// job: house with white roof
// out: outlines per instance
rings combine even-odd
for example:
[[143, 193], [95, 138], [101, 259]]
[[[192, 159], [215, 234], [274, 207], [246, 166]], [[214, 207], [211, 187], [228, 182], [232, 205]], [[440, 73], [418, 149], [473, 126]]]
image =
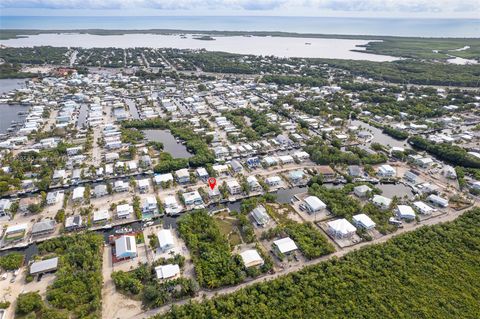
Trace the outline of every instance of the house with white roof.
[[276, 252], [285, 255], [289, 254], [297, 250], [298, 248], [294, 241], [289, 237], [286, 237], [281, 239], [273, 241], [273, 247], [275, 248]]
[[108, 220], [110, 217], [108, 210], [104, 209], [102, 210], [94, 211], [93, 214], [93, 220], [92, 218], [93, 223], [102, 223], [108, 221]]
[[185, 205], [202, 205], [204, 204], [203, 200], [201, 196], [197, 190], [195, 190], [195, 191], [183, 193], [182, 195], [184, 200]]
[[372, 203], [381, 209], [388, 209], [390, 206], [392, 201], [391, 199], [381, 195], [374, 195], [372, 199]]
[[264, 264], [264, 260], [261, 257], [257, 250], [253, 249], [249, 249], [239, 254], [244, 264], [245, 268], [260, 266]]
[[174, 248], [175, 248], [175, 243], [173, 235], [171, 230], [169, 229], [161, 229], [158, 233], [157, 231], [157, 236], [159, 248], [162, 252], [165, 252]]
[[366, 185], [360, 185], [355, 187], [354, 188], [354, 194], [359, 197], [362, 198], [366, 198], [372, 191], [372, 189]]
[[251, 175], [246, 178], [250, 191], [253, 192], [262, 191], [262, 188], [256, 177], [252, 175]]
[[148, 191], [150, 187], [150, 182], [148, 178], [144, 178], [146, 179], [141, 179], [137, 181], [137, 186], [140, 193], [144, 193], [148, 192]]
[[154, 196], [149, 196], [144, 199], [142, 207], [142, 213], [145, 214], [156, 214], [158, 213], [158, 209], [156, 197]]
[[347, 220], [343, 218], [344, 219], [339, 219], [331, 221], [327, 223], [327, 232], [332, 236], [338, 238], [347, 238], [352, 236], [355, 234], [356, 230], [355, 226], [354, 226]]
[[133, 212], [133, 207], [129, 204], [121, 204], [123, 205], [118, 205], [116, 208], [116, 215], [118, 219], [126, 219], [130, 218]]
[[425, 215], [429, 215], [436, 210], [422, 201], [415, 201], [413, 204], [414, 209], [421, 214]]
[[261, 205], [259, 205], [255, 208], [254, 208], [250, 214], [258, 226], [265, 227], [270, 221], [270, 217], [267, 213], [265, 208]]
[[407, 205], [398, 205], [396, 209], [396, 214], [398, 218], [403, 219], [411, 220], [415, 219], [416, 215], [415, 212], [411, 206]]
[[427, 196], [427, 200], [433, 204], [444, 208], [448, 207], [448, 199], [446, 199], [434, 194]]
[[227, 188], [229, 192], [231, 195], [235, 195], [238, 194], [242, 192], [242, 189], [240, 185], [237, 180], [233, 179], [231, 180], [229, 180], [225, 183], [227, 184]]
[[176, 171], [175, 170], [175, 175], [178, 182], [179, 183], [186, 183], [190, 182], [190, 174], [188, 170], [189, 169], [183, 168], [185, 169], [180, 169]]
[[72, 197], [72, 201], [78, 203], [78, 202], [82, 202], [84, 199], [85, 187], [79, 186], [73, 190]]
[[167, 195], [163, 201], [165, 209], [165, 212], [170, 215], [174, 215], [179, 213], [181, 211], [181, 207], [178, 204], [176, 197], [172, 195]]
[[180, 269], [179, 265], [175, 264], [165, 264], [167, 265], [162, 265], [155, 267], [155, 271], [157, 279], [173, 279], [179, 276], [180, 274]]
[[119, 180], [114, 182], [114, 188], [115, 192], [124, 192], [128, 191], [129, 187], [128, 183], [123, 182], [125, 181]]
[[396, 175], [396, 170], [391, 166], [387, 164], [385, 164], [380, 166], [377, 172], [377, 175], [381, 177], [388, 178], [397, 176]]
[[276, 176], [271, 176], [266, 178], [265, 181], [266, 182], [268, 186], [272, 187], [279, 186], [282, 182], [282, 180], [280, 176], [274, 175]]
[[164, 174], [159, 174], [154, 176], [154, 180], [157, 185], [164, 183], [172, 182], [173, 180], [173, 176], [171, 173], [168, 173]]
[[353, 223], [358, 227], [361, 228], [368, 230], [375, 228], [376, 225], [371, 218], [367, 215], [362, 213], [363, 214], [359, 214], [352, 216]]
[[327, 205], [318, 198], [319, 197], [313, 196], [309, 196], [305, 198], [304, 199], [305, 205], [307, 209], [308, 212], [312, 214], [320, 212], [326, 209]]

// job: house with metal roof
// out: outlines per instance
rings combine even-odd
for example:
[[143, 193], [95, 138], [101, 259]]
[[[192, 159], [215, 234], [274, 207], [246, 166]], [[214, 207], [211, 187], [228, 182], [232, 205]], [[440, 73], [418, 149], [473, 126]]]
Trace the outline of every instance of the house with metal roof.
[[250, 214], [258, 226], [265, 227], [270, 221], [270, 217], [267, 213], [265, 208], [261, 205], [260, 205], [255, 208], [255, 210], [254, 208]]
[[263, 259], [257, 251], [258, 250], [253, 249], [249, 249], [239, 254], [244, 264], [245, 268], [260, 266], [264, 264], [264, 260]]
[[327, 223], [327, 232], [334, 237], [339, 238], [346, 238], [350, 237], [354, 235], [356, 231], [356, 227], [352, 225], [349, 221], [343, 218], [344, 219], [339, 219], [331, 221]]
[[168, 264], [166, 265], [162, 265], [155, 267], [155, 271], [157, 279], [171, 279], [175, 278], [180, 275], [180, 269], [179, 265], [175, 264]]
[[157, 237], [160, 250], [164, 252], [174, 248], [175, 246], [174, 237], [171, 230], [169, 229], [162, 229], [158, 232], [157, 233]]
[[115, 255], [117, 259], [120, 259], [133, 258], [137, 257], [137, 251], [135, 237], [129, 235], [125, 235], [120, 237], [115, 240]]
[[273, 242], [274, 247], [277, 252], [286, 255], [284, 254], [289, 254], [297, 250], [298, 248], [294, 241], [289, 237], [285, 237], [285, 238], [280, 239]]
[[306, 207], [309, 213], [316, 213], [326, 209], [326, 204], [319, 199], [318, 197], [314, 196], [309, 196], [304, 199], [304, 200]]
[[50, 234], [54, 232], [55, 230], [56, 224], [55, 220], [46, 219], [39, 222], [37, 222], [33, 224], [31, 233], [32, 237], [38, 237]]
[[30, 275], [44, 274], [47, 273], [52, 272], [57, 270], [59, 258], [57, 257], [56, 257], [44, 260], [35, 262], [30, 265]]

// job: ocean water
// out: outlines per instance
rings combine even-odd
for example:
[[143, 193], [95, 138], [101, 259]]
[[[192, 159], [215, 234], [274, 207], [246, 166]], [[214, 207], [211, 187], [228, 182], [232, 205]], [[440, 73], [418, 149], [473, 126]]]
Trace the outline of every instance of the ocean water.
[[220, 16], [207, 17], [203, 16], [186, 16], [124, 17], [100, 16], [92, 17], [34, 16], [0, 16], [0, 29], [59, 29], [63, 30], [82, 29], [135, 29], [139, 30], [146, 29], [166, 29], [199, 30], [208, 31], [212, 30], [231, 31], [277, 31], [307, 33], [354, 35], [414, 36], [419, 37], [480, 37], [480, 19], [412, 19], [398, 18], [394, 19], [376, 18], [354, 18], [300, 17]]

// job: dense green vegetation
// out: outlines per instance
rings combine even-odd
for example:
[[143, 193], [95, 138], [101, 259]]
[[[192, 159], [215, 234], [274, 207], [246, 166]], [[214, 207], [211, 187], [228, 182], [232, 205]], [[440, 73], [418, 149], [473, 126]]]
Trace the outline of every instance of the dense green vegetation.
[[472, 155], [468, 154], [467, 150], [459, 146], [446, 143], [434, 143], [427, 140], [419, 136], [415, 136], [409, 139], [409, 143], [415, 147], [426, 151], [440, 159], [451, 163], [451, 164], [465, 167], [470, 168], [480, 168], [480, 159], [479, 159]]
[[313, 224], [309, 223], [302, 223], [290, 222], [285, 225], [284, 229], [287, 234], [294, 240], [303, 254], [307, 259], [313, 259], [334, 252], [334, 246], [328, 242], [324, 235], [319, 232]]
[[365, 61], [343, 60], [318, 60], [318, 63], [326, 63], [333, 67], [348, 70], [354, 75], [369, 78], [376, 80], [396, 83], [432, 85], [442, 85], [465, 86], [478, 87], [479, 83], [478, 76], [480, 73], [480, 65], [459, 65], [443, 63], [425, 62], [406, 60], [390, 62], [377, 62]]
[[99, 318], [101, 309], [102, 269], [102, 258], [103, 236], [93, 233], [85, 233], [76, 235], [59, 237], [42, 242], [38, 247], [40, 254], [55, 254], [60, 257], [59, 267], [56, 273], [56, 278], [52, 285], [47, 288], [47, 293], [46, 298], [50, 306], [56, 309], [66, 310], [73, 316], [77, 318]]
[[346, 153], [339, 148], [328, 144], [318, 138], [313, 138], [307, 142], [304, 150], [310, 154], [311, 160], [318, 164], [324, 165], [333, 164], [347, 164], [352, 165], [357, 164], [378, 164], [386, 162], [388, 158], [384, 153], [369, 153], [366, 151], [357, 147], [349, 147]]
[[184, 261], [184, 257], [178, 255], [167, 260], [160, 260], [160, 262], [156, 262], [152, 265], [142, 264], [137, 268], [129, 272], [121, 271], [116, 271], [112, 273], [112, 279], [117, 289], [124, 293], [134, 297], [141, 297], [143, 304], [146, 308], [152, 308], [159, 307], [168, 302], [184, 298], [188, 296], [192, 297], [195, 296], [197, 288], [193, 280], [185, 278], [180, 278], [164, 281], [157, 280], [155, 271], [155, 267], [161, 264], [165, 264], [169, 263], [178, 264], [182, 268]]
[[266, 75], [262, 77], [262, 82], [269, 83], [273, 83], [281, 85], [289, 85], [300, 84], [305, 86], [318, 87], [327, 85], [328, 81], [325, 79], [309, 76], [299, 76], [277, 75]]
[[7, 47], [0, 49], [0, 58], [5, 60], [7, 62], [13, 64], [25, 63], [32, 64], [43, 64], [47, 63], [52, 64], [67, 64], [68, 62], [67, 56], [68, 48], [63, 47], [41, 46], [37, 46], [33, 47], [19, 47], [21, 48]]
[[387, 126], [385, 126], [382, 131], [386, 134], [396, 139], [400, 140], [404, 140], [408, 138], [409, 136], [409, 134], [407, 132], [403, 131]]
[[36, 74], [31, 73], [27, 72], [22, 72], [21, 70], [21, 66], [17, 64], [3, 63], [4, 64], [0, 64], [0, 79], [7, 78], [27, 78], [34, 77]]
[[[241, 108], [243, 109], [232, 110], [234, 111], [223, 112], [222, 115], [232, 122], [235, 126], [241, 130], [245, 137], [249, 140], [257, 140], [265, 136], [272, 135], [277, 135], [282, 132], [278, 124], [274, 123], [266, 116], [267, 112], [260, 112], [250, 108]], [[243, 117], [248, 117], [250, 121], [248, 125]]]
[[24, 255], [19, 253], [12, 253], [2, 256], [0, 256], [0, 269], [2, 269], [6, 271], [9, 271], [18, 269], [22, 266], [24, 258]]
[[268, 282], [260, 283], [231, 294], [204, 301], [200, 303], [195, 302], [182, 306], [174, 306], [170, 312], [154, 318], [252, 318], [252, 313], [257, 318], [438, 318], [478, 318], [478, 296], [480, 292], [480, 255], [478, 251], [480, 244], [480, 239], [477, 235], [480, 230], [480, 210], [476, 209], [466, 213], [455, 222], [422, 228], [399, 236], [383, 244], [367, 247], [348, 254], [340, 259], [335, 258]]
[[[382, 41], [369, 42], [365, 47], [366, 51], [371, 53], [418, 59], [437, 60], [444, 60], [448, 59], [450, 55], [467, 58], [480, 60], [480, 39], [462, 39], [458, 38], [454, 39], [450, 38], [443, 39], [439, 38], [389, 38]], [[469, 46], [468, 50], [456, 51], [455, 50], [463, 48], [465, 46]], [[434, 52], [435, 50], [439, 52]]]
[[231, 248], [227, 239], [223, 236], [214, 220], [206, 211], [199, 210], [183, 216], [178, 225], [178, 229], [186, 244], [190, 251], [195, 266], [195, 270], [200, 286], [208, 288], [217, 288], [222, 286], [238, 284], [245, 278], [242, 262], [239, 256], [231, 254]]

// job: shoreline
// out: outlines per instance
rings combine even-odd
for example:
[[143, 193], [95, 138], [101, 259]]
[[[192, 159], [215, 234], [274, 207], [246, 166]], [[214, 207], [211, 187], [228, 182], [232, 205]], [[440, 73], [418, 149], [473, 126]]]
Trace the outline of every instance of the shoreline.
[[394, 40], [398, 39], [403, 40], [416, 39], [440, 41], [450, 40], [451, 41], [480, 40], [480, 37], [432, 37], [410, 36], [374, 35], [324, 34], [320, 33], [307, 33], [297, 32], [275, 31], [238, 31], [216, 30], [180, 29], [165, 29], [161, 28], [147, 29], [94, 29], [90, 28], [60, 29], [13, 29], [4, 28], [0, 30], [0, 40], [17, 39], [27, 36], [43, 34], [73, 33], [105, 36], [114, 35], [139, 34], [177, 35], [184, 34], [206, 34], [216, 36], [246, 36], [269, 37], [285, 37], [308, 38], [339, 39], [362, 40]]

